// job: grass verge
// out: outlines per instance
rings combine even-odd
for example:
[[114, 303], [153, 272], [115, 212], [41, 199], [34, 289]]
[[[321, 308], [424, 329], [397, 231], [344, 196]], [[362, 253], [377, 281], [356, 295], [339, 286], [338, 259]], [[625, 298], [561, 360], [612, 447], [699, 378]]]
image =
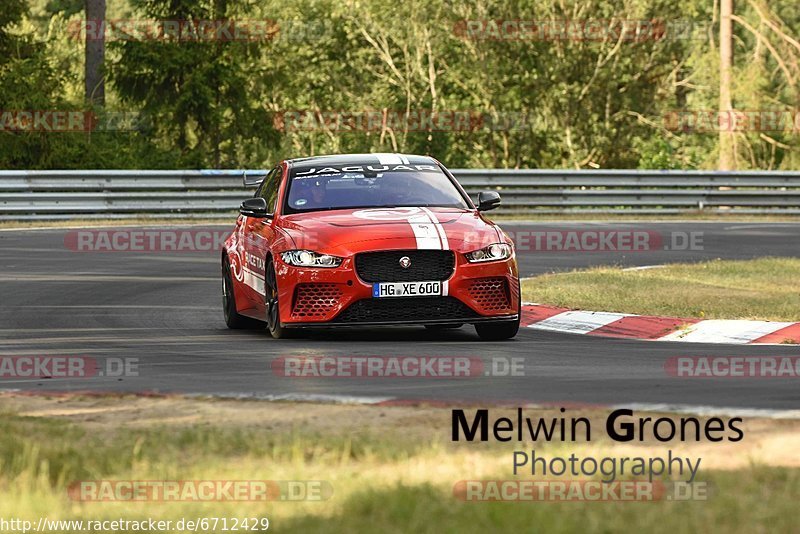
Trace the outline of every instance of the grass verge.
[[[67, 519], [170, 519], [210, 517], [270, 517], [270, 530], [309, 532], [484, 532], [490, 531], [605, 532], [651, 531], [656, 532], [792, 532], [796, 527], [796, 503], [800, 496], [800, 461], [794, 452], [800, 444], [800, 420], [746, 419], [742, 427], [747, 439], [738, 443], [645, 443], [625, 446], [601, 438], [590, 443], [454, 444], [449, 441], [450, 412], [447, 408], [343, 406], [170, 398], [5, 397], [0, 398], [0, 517]], [[644, 456], [673, 454], [703, 458], [699, 478], [713, 485], [713, 495], [706, 501], [674, 502], [469, 503], [453, 497], [453, 483], [464, 479], [512, 480], [512, 451], [533, 449], [546, 456]], [[333, 486], [333, 498], [317, 502], [248, 502], [178, 503], [154, 502], [82, 503], [67, 499], [67, 488], [73, 480], [325, 480]], [[601, 428], [608, 411], [597, 409], [571, 409], [569, 414], [589, 417], [593, 428]], [[556, 408], [542, 408], [529, 414], [542, 417], [560, 415]]]
[[717, 260], [693, 264], [674, 264], [646, 270], [625, 270], [620, 267], [599, 267], [586, 270], [542, 275], [523, 281], [522, 288], [524, 301], [577, 309], [692, 318], [800, 321], [800, 258], [762, 258], [741, 261]]

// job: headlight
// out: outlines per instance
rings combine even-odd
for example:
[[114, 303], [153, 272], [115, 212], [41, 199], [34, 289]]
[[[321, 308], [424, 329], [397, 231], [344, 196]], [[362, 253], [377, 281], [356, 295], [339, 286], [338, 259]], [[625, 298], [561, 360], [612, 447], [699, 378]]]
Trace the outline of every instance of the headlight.
[[468, 261], [473, 263], [503, 260], [512, 256], [512, 248], [509, 244], [501, 243], [496, 243], [475, 251], [465, 254]]
[[342, 258], [338, 257], [306, 250], [291, 250], [280, 254], [284, 262], [293, 266], [308, 267], [334, 268], [339, 266], [342, 262]]

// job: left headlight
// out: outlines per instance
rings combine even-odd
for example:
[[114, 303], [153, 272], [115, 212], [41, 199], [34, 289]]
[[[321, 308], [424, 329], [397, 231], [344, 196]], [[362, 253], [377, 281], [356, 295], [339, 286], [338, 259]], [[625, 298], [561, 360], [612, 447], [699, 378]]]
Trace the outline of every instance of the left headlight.
[[295, 266], [304, 267], [310, 267], [333, 268], [338, 267], [342, 262], [342, 258], [334, 256], [315, 252], [307, 250], [292, 250], [281, 253], [281, 257], [285, 263]]
[[468, 261], [472, 263], [495, 261], [507, 259], [512, 256], [512, 248], [509, 244], [501, 243], [495, 243], [478, 250], [464, 254]]

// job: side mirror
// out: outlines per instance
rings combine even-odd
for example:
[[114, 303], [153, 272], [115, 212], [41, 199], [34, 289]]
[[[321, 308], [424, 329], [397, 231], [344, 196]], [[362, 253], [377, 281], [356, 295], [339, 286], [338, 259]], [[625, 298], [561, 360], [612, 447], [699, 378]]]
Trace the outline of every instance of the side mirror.
[[248, 199], [242, 202], [240, 209], [241, 214], [248, 217], [265, 218], [270, 216], [267, 210], [268, 209], [266, 200], [261, 197], [257, 197]]
[[501, 198], [498, 192], [492, 191], [485, 191], [479, 193], [478, 200], [478, 211], [487, 211], [497, 208], [501, 203]]

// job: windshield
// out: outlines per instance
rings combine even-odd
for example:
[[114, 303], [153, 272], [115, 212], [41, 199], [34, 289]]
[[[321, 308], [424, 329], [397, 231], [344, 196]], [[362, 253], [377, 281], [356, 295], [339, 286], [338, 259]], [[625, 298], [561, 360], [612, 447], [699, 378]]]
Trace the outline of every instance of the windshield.
[[448, 207], [468, 209], [467, 203], [457, 188], [441, 170], [433, 166], [423, 166], [431, 169], [399, 170], [383, 170], [379, 164], [374, 170], [368, 166], [360, 167], [358, 172], [345, 172], [334, 168], [318, 169], [293, 169], [284, 213], [290, 213], [351, 208], [393, 207], [404, 206], [429, 207]]

